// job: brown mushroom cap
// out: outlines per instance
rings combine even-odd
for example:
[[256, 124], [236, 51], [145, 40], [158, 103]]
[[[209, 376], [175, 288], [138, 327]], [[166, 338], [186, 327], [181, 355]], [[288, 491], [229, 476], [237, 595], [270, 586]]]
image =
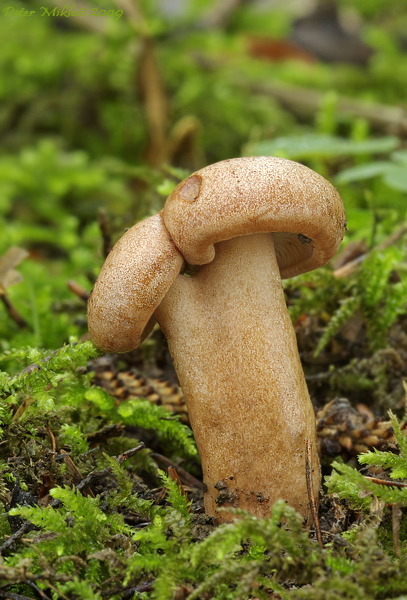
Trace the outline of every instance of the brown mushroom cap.
[[324, 178], [303, 165], [285, 159], [270, 157], [249, 157], [226, 160], [203, 168], [178, 185], [168, 198], [162, 213], [165, 225], [176, 245], [189, 264], [200, 265], [210, 263], [215, 255], [214, 243], [247, 234], [273, 232], [278, 264], [283, 278], [291, 277], [315, 269], [329, 261], [336, 253], [346, 231], [346, 216], [342, 201], [336, 189]]
[[88, 305], [88, 320], [92, 341], [102, 350], [113, 352], [122, 352], [131, 350], [138, 346], [149, 332], [154, 321], [151, 321], [152, 314], [160, 303], [182, 268], [184, 260], [172, 241], [159, 213], [140, 222], [130, 229], [125, 234], [115, 245], [106, 260], [90, 297]]

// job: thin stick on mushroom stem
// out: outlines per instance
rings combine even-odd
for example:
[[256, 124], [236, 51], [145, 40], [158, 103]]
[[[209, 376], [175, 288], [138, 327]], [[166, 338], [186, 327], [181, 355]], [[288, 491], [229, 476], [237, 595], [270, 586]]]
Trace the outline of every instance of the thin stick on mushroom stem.
[[313, 522], [315, 527], [318, 542], [323, 549], [323, 543], [319, 520], [317, 507], [315, 499], [313, 487], [312, 483], [311, 462], [312, 458], [311, 451], [312, 447], [311, 440], [307, 439], [306, 444], [306, 473], [307, 489], [309, 497], [310, 504]]

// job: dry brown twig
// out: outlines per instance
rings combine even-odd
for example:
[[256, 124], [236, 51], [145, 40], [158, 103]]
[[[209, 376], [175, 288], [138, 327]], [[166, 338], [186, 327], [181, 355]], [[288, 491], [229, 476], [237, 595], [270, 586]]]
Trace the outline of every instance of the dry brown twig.
[[46, 428], [51, 439], [52, 445], [52, 450], [54, 454], [53, 459], [54, 460], [55, 460], [56, 448], [57, 448], [56, 441], [55, 437], [49, 425], [47, 424], [46, 423]]
[[183, 486], [175, 468], [173, 467], [169, 467], [168, 470], [168, 474], [172, 480], [176, 482], [181, 490], [181, 494], [185, 496], [187, 495], [185, 490]]
[[82, 300], [85, 302], [87, 302], [89, 298], [90, 294], [91, 293], [81, 286], [76, 282], [72, 280], [68, 280], [67, 282], [67, 286], [69, 289], [71, 291]]
[[[238, 88], [243, 88], [255, 94], [264, 95], [274, 99], [285, 108], [301, 118], [313, 117], [317, 114], [326, 93], [316, 90], [299, 86], [289, 86], [278, 83], [270, 83], [252, 82], [244, 75], [238, 73], [233, 82]], [[389, 134], [396, 135], [402, 138], [407, 138], [407, 110], [403, 107], [364, 101], [347, 97], [339, 97], [335, 111], [339, 115], [365, 119], [374, 128]], [[228, 67], [228, 59], [212, 60], [198, 52], [194, 55], [196, 61], [203, 69], [210, 70]]]
[[119, 454], [118, 459], [119, 463], [121, 463], [135, 455], [145, 448], [145, 444], [142, 441], [139, 445], [133, 448], [126, 451], [120, 455]]
[[400, 545], [400, 527], [402, 514], [401, 505], [400, 503], [394, 503], [392, 506], [392, 525], [393, 543], [395, 554], [399, 557], [401, 556]]
[[377, 484], [386, 486], [391, 487], [395, 487], [400, 488], [407, 487], [407, 483], [398, 482], [386, 480], [383, 480], [375, 477], [365, 476], [364, 477], [364, 478]]
[[318, 511], [313, 489], [312, 480], [311, 466], [312, 462], [311, 441], [308, 439], [306, 442], [306, 478], [307, 488], [309, 499], [312, 517], [314, 525], [316, 531], [317, 539], [322, 549], [323, 547], [323, 543], [319, 520]]
[[103, 244], [103, 255], [105, 259], [110, 252], [113, 246], [112, 239], [111, 224], [106, 211], [104, 208], [100, 208], [98, 212], [98, 222], [100, 231], [102, 236]]
[[385, 240], [380, 244], [371, 249], [369, 252], [364, 253], [350, 261], [346, 263], [334, 271], [333, 275], [338, 278], [344, 278], [348, 276], [355, 271], [370, 254], [374, 251], [379, 251], [384, 250], [398, 242], [407, 232], [407, 225], [403, 224], [399, 229], [394, 232]]
[[203, 483], [192, 475], [183, 469], [179, 465], [175, 465], [171, 460], [164, 456], [158, 453], [152, 452], [151, 456], [157, 463], [161, 468], [166, 468], [169, 470], [171, 467], [176, 468], [177, 474], [179, 478], [183, 485], [193, 488], [202, 489], [203, 487]]
[[0, 295], [0, 299], [5, 307], [8, 314], [11, 318], [17, 325], [19, 329], [23, 329], [27, 327], [27, 323], [14, 306], [11, 302], [7, 295], [5, 293]]
[[168, 139], [167, 135], [168, 125], [168, 103], [160, 70], [155, 57], [154, 41], [150, 38], [146, 36], [141, 39], [141, 50], [138, 65], [138, 72], [137, 77], [140, 94], [143, 101], [149, 140], [146, 152], [146, 158], [151, 164], [160, 165], [166, 162], [168, 158]]
[[8, 250], [4, 255], [0, 257], [0, 299], [5, 307], [7, 312], [11, 318], [17, 325], [21, 329], [27, 327], [27, 323], [14, 306], [7, 295], [7, 289], [12, 286], [21, 282], [23, 279], [22, 275], [15, 269], [23, 260], [29, 256], [29, 253], [23, 248], [12, 246]]
[[[339, 97], [336, 110], [339, 115], [346, 115], [367, 120], [373, 127], [382, 131], [405, 138], [407, 134], [407, 112], [405, 108], [357, 100], [352, 98]], [[258, 83], [250, 84], [246, 81], [239, 83], [250, 89], [253, 93], [266, 95], [272, 97], [295, 114], [308, 117], [316, 114], [326, 93], [301, 87], [290, 87], [276, 83], [262, 84]]]

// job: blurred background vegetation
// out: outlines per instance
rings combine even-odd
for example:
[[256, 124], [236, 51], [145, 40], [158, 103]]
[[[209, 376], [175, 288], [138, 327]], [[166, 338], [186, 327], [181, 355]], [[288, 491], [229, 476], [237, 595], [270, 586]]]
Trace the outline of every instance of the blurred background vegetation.
[[[159, 211], [172, 188], [192, 171], [212, 162], [243, 155], [277, 155], [303, 162], [331, 180], [339, 189], [347, 209], [349, 231], [345, 241], [364, 240], [366, 251], [386, 240], [405, 218], [407, 210], [407, 113], [405, 99], [407, 64], [407, 6], [405, 0], [302, 0], [99, 0], [75, 5], [51, 0], [6, 1], [0, 15], [0, 195], [0, 275], [2, 279], [0, 313], [0, 350], [21, 344], [57, 348], [72, 335], [86, 334], [85, 304], [66, 286], [69, 279], [89, 290], [104, 260], [100, 227], [101, 214], [112, 231], [114, 241], [137, 220]], [[16, 245], [30, 253], [18, 267], [24, 281], [11, 287], [14, 263], [7, 251]]]
[[[406, 421], [407, 339], [407, 0], [80, 0], [4, 0], [0, 12], [0, 525], [1, 598], [7, 585], [29, 597], [40, 597], [28, 584], [37, 581], [55, 598], [166, 598], [185, 598], [197, 584], [193, 597], [214, 586], [220, 599], [256, 597], [270, 598], [263, 589], [274, 589], [280, 580], [293, 591], [289, 598], [395, 598], [406, 593], [406, 483], [399, 489], [369, 483], [354, 469], [357, 455], [372, 448], [388, 451], [367, 455], [364, 461], [391, 468], [390, 478], [407, 475]], [[285, 514], [291, 534], [277, 524], [286, 505], [276, 505], [270, 524], [243, 519], [193, 550], [194, 543], [204, 537], [200, 479], [184, 479], [196, 502], [198, 530], [191, 537], [189, 509], [173, 480], [157, 475], [156, 466], [183, 465], [180, 474], [201, 476], [185, 408], [162, 333], [157, 328], [136, 353], [100, 357], [87, 339], [86, 300], [110, 247], [133, 223], [160, 210], [175, 185], [193, 171], [213, 162], [246, 155], [275, 155], [303, 162], [333, 182], [347, 206], [348, 229], [341, 251], [330, 265], [286, 282], [285, 290], [309, 390], [314, 404], [323, 474], [338, 470], [327, 481], [331, 497], [321, 496], [321, 521], [326, 551], [308, 540], [294, 514]], [[147, 446], [124, 472], [119, 464], [139, 440]], [[20, 522], [8, 521], [8, 509], [26, 503], [20, 512], [26, 525], [12, 541]], [[42, 526], [40, 541], [25, 537], [31, 522]], [[60, 486], [89, 490], [97, 497], [79, 495]], [[390, 407], [403, 422], [383, 420]], [[255, 545], [249, 549], [235, 544], [252, 536]], [[168, 511], [163, 505], [163, 482], [169, 490]], [[114, 471], [117, 484], [106, 478], [106, 467]], [[341, 502], [344, 498], [358, 510], [353, 513]], [[98, 465], [98, 479], [86, 480]], [[366, 510], [367, 530], [360, 510]]]

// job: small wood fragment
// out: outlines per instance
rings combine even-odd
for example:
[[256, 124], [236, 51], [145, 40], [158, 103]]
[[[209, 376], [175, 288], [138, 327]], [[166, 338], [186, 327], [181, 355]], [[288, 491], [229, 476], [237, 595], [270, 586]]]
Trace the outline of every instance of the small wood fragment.
[[392, 487], [402, 488], [407, 487], [407, 483], [385, 480], [373, 477], [368, 476], [364, 476], [364, 478], [373, 482], [374, 483], [385, 486]]
[[81, 482], [83, 481], [83, 476], [79, 469], [76, 466], [69, 455], [66, 451], [62, 449], [61, 454], [65, 455], [64, 458], [64, 462], [69, 472], [72, 476], [72, 479], [75, 486], [76, 486]]
[[102, 443], [109, 439], [123, 435], [124, 430], [124, 426], [120, 423], [115, 424], [106, 426], [97, 431], [85, 434], [87, 441], [92, 445], [94, 445]]
[[177, 483], [180, 488], [182, 495], [187, 495], [179, 477], [175, 468], [171, 466], [169, 467], [168, 468], [168, 474], [171, 478], [173, 481], [177, 482]]
[[178, 475], [183, 485], [193, 488], [202, 489], [203, 487], [203, 483], [185, 470], [171, 461], [171, 460], [164, 456], [158, 453], [152, 452], [151, 456], [157, 463], [161, 468], [175, 467]]
[[112, 239], [111, 230], [111, 226], [106, 210], [101, 207], [98, 212], [98, 222], [100, 231], [102, 235], [103, 243], [103, 255], [105, 259], [110, 252], [113, 246]]
[[56, 447], [56, 440], [54, 435], [51, 429], [48, 424], [46, 424], [46, 428], [51, 439], [52, 445], [52, 450], [54, 454], [53, 459], [54, 461], [55, 459]]
[[90, 294], [90, 292], [88, 291], [73, 280], [68, 280], [67, 282], [67, 286], [70, 290], [71, 291], [82, 300], [86, 302], [88, 301]]
[[323, 547], [323, 543], [319, 520], [317, 507], [313, 490], [312, 477], [311, 467], [312, 451], [312, 447], [311, 440], [307, 438], [306, 445], [306, 459], [305, 463], [306, 469], [306, 479], [307, 489], [310, 505], [312, 517], [314, 525], [316, 531], [317, 539], [322, 549]]
[[400, 545], [400, 526], [402, 514], [401, 503], [394, 503], [392, 506], [392, 524], [393, 542], [395, 554], [399, 557], [401, 556]]
[[5, 307], [7, 312], [10, 317], [17, 325], [19, 329], [23, 329], [27, 327], [27, 323], [17, 310], [8, 297], [5, 293], [0, 294], [0, 299]]
[[145, 444], [142, 441], [139, 445], [133, 448], [126, 451], [118, 456], [118, 460], [120, 464], [121, 463], [135, 455], [145, 448]]
[[[354, 118], [362, 118], [368, 121], [372, 127], [403, 138], [407, 137], [407, 110], [401, 106], [394, 106], [377, 103], [362, 101], [353, 98], [339, 97], [336, 109], [338, 115], [348, 115]], [[301, 116], [314, 116], [320, 108], [325, 92], [299, 86], [287, 86], [283, 84], [269, 82], [265, 84], [261, 83], [249, 84], [247, 80], [240, 79], [237, 84], [248, 89], [253, 93], [272, 97], [295, 114]], [[213, 69], [219, 65], [212, 62], [206, 61], [206, 68]]]
[[334, 271], [333, 274], [336, 278], [344, 278], [348, 276], [356, 270], [371, 253], [371, 252], [376, 251], [384, 250], [390, 246], [394, 245], [397, 242], [407, 233], [407, 225], [402, 225], [399, 229], [394, 232], [385, 240], [380, 244], [375, 247], [369, 252], [364, 253], [360, 255], [354, 259], [346, 263]]

